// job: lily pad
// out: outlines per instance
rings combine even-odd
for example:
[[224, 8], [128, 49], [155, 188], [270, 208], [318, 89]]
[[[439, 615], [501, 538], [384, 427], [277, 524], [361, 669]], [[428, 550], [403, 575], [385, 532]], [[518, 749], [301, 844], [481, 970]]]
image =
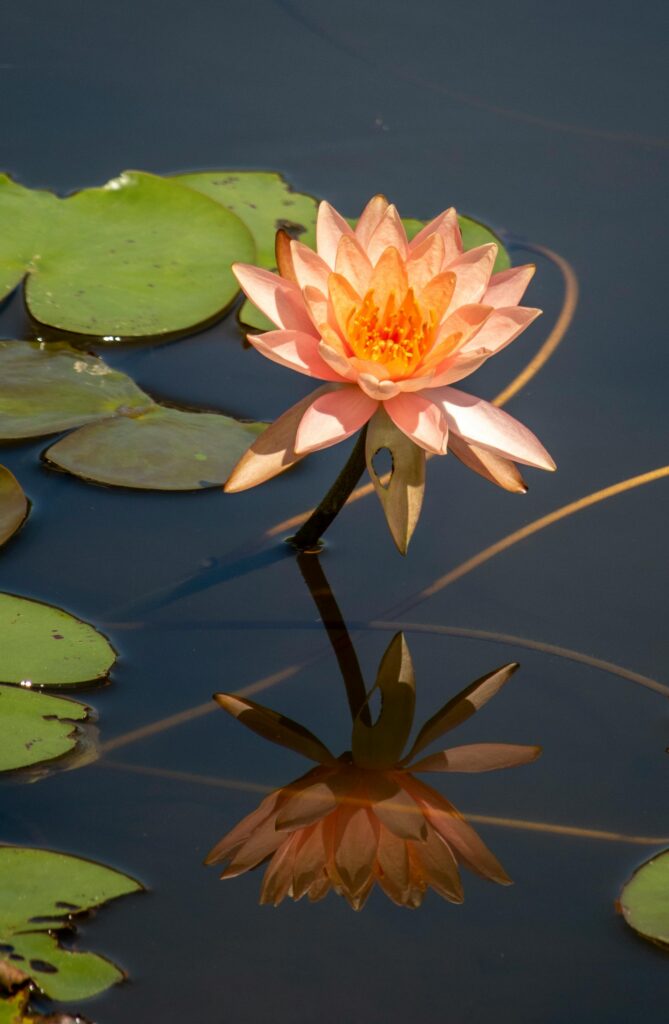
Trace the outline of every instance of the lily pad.
[[48, 193], [28, 190], [5, 176], [0, 176], [0, 219], [3, 224], [3, 238], [0, 244], [0, 291], [6, 295], [25, 276], [25, 299], [31, 317], [54, 329], [113, 340], [184, 333], [221, 315], [239, 290], [230, 268], [234, 260], [251, 261], [254, 254], [254, 242], [246, 225], [229, 210], [192, 189], [184, 188], [176, 182], [146, 173], [130, 171], [99, 188], [87, 189], [63, 199]]
[[[216, 200], [243, 220], [253, 235], [256, 248], [255, 264], [268, 269], [275, 269], [275, 233], [281, 228], [311, 247], [315, 247], [315, 232], [318, 201], [310, 195], [293, 191], [289, 183], [279, 173], [263, 171], [227, 171], [223, 170], [176, 176], [175, 180]], [[249, 300], [245, 300], [239, 313], [239, 319], [243, 324], [265, 331], [275, 327]]]
[[665, 949], [669, 950], [669, 850], [665, 850], [641, 866], [633, 875], [623, 888], [620, 898], [620, 905], [626, 923], [640, 935]]
[[265, 429], [265, 424], [244, 424], [220, 414], [194, 413], [153, 405], [142, 414], [105, 420], [82, 428], [58, 442], [46, 451], [46, 457], [50, 462], [76, 475], [101, 483], [143, 489], [188, 490], [218, 487], [225, 483], [234, 466], [258, 434]]
[[20, 485], [11, 472], [5, 467], [0, 464], [0, 547], [20, 528], [28, 513], [28, 503], [25, 495]]
[[255, 263], [267, 269], [275, 267], [274, 239], [277, 231], [282, 227], [292, 236], [311, 246], [315, 244], [315, 230], [318, 201], [310, 195], [294, 191], [289, 183], [277, 172], [225, 170], [194, 173], [176, 176], [172, 179], [215, 200], [242, 220], [250, 230], [256, 246]]
[[0, 594], [0, 681], [34, 687], [74, 685], [105, 678], [117, 657], [107, 639], [90, 625], [56, 607], [8, 594]]
[[0, 439], [7, 440], [41, 436], [79, 426], [103, 418], [144, 408], [154, 403], [128, 376], [112, 369], [100, 358], [80, 351], [64, 343], [44, 345], [22, 341], [0, 340], [0, 378], [3, 384], [0, 399]]
[[86, 1024], [85, 1019], [78, 1014], [75, 1016], [65, 1013], [48, 1014], [47, 1016], [33, 1013], [29, 1008], [30, 996], [30, 989], [24, 988], [4, 998], [0, 998], [0, 1024]]
[[90, 710], [86, 706], [67, 699], [48, 695], [21, 687], [0, 685], [0, 772], [19, 769], [52, 760], [72, 751], [76, 747], [80, 733], [76, 723], [86, 719]]
[[125, 375], [110, 368], [101, 358], [83, 353], [63, 343], [45, 345], [17, 341], [0, 341], [0, 378], [3, 383], [3, 394], [0, 398], [0, 440], [43, 435], [75, 427], [82, 428], [49, 448], [46, 455], [50, 462], [74, 474], [95, 482], [141, 489], [190, 490], [222, 485], [240, 457], [266, 425], [258, 423], [243, 423], [221, 414], [189, 412], [157, 404]]
[[0, 846], [0, 943], [5, 951], [12, 954], [14, 963], [49, 997], [58, 1000], [82, 999], [96, 995], [122, 979], [124, 973], [107, 959], [97, 954], [76, 952], [61, 948], [52, 930], [71, 927], [73, 916], [99, 906], [115, 898], [144, 888], [139, 882], [105, 866], [62, 853], [21, 847]]

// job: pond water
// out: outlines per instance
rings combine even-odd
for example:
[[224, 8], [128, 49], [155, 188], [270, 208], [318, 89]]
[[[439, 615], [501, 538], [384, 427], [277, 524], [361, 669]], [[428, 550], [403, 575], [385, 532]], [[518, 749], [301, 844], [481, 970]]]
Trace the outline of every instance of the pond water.
[[[557, 475], [528, 472], [528, 496], [507, 496], [449, 459], [431, 461], [423, 515], [406, 560], [395, 552], [373, 495], [343, 511], [320, 559], [370, 685], [397, 622], [403, 622], [416, 668], [419, 723], [475, 677], [514, 659], [522, 668], [496, 700], [458, 732], [457, 742], [540, 743], [540, 761], [509, 773], [448, 777], [436, 784], [473, 822], [516, 882], [512, 889], [495, 886], [464, 872], [465, 903], [456, 907], [431, 895], [412, 913], [375, 892], [359, 915], [333, 894], [315, 906], [287, 901], [277, 910], [257, 906], [260, 872], [223, 882], [201, 862], [213, 843], [257, 805], [261, 788], [283, 785], [306, 770], [300, 756], [263, 742], [217, 710], [132, 738], [132, 731], [207, 703], [214, 691], [255, 687], [259, 700], [308, 726], [338, 753], [350, 745], [350, 722], [341, 676], [294, 555], [266, 531], [314, 504], [344, 462], [343, 446], [313, 456], [285, 477], [240, 495], [142, 493], [89, 485], [38, 463], [45, 441], [3, 446], [2, 460], [19, 477], [33, 504], [29, 523], [0, 556], [0, 589], [59, 605], [102, 628], [120, 654], [109, 686], [81, 694], [97, 711], [105, 754], [97, 763], [26, 785], [14, 778], [2, 785], [2, 842], [53, 848], [100, 861], [140, 879], [150, 891], [112, 904], [78, 929], [78, 947], [103, 953], [125, 968], [130, 981], [77, 1008], [100, 1024], [312, 1022], [484, 1021], [589, 1024], [661, 1024], [669, 991], [666, 956], [628, 931], [613, 906], [621, 886], [639, 864], [669, 844], [667, 805], [666, 574], [667, 481], [659, 476], [576, 510], [457, 573], [447, 574], [506, 536], [586, 496], [663, 467], [666, 461], [666, 346], [661, 339], [664, 233], [659, 218], [667, 151], [661, 94], [664, 5], [609, 3], [517, 4], [367, 3], [285, 0], [116, 3], [108, 5], [30, 0], [5, 12], [0, 73], [5, 98], [4, 169], [27, 185], [67, 190], [101, 183], [129, 166], [161, 173], [218, 167], [270, 168], [353, 215], [378, 190], [390, 195], [405, 214], [425, 218], [452, 204], [502, 231], [515, 262], [538, 262], [528, 301], [546, 313], [511, 349], [477, 373], [475, 392], [492, 398], [524, 369], [561, 317], [568, 328], [548, 362], [506, 406], [541, 437], [559, 464]], [[272, 419], [312, 388], [308, 380], [256, 357], [231, 317], [183, 341], [95, 348], [157, 398], [252, 419]], [[1, 310], [2, 337], [28, 337], [20, 296]], [[249, 572], [225, 567], [257, 549], [266, 553]], [[196, 576], [191, 592], [169, 596], [178, 582]]]

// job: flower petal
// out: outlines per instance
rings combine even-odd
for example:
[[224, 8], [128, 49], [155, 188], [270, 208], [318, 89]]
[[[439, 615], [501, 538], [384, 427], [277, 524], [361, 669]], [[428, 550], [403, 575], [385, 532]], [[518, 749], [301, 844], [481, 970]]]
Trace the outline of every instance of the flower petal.
[[529, 763], [537, 759], [541, 753], [541, 747], [535, 746], [495, 743], [478, 743], [451, 748], [426, 757], [410, 766], [411, 772], [484, 772], [512, 767]]
[[375, 266], [370, 279], [369, 288], [373, 293], [375, 302], [382, 312], [391, 294], [394, 294], [396, 308], [401, 305], [408, 287], [408, 281], [404, 262], [397, 248], [389, 245], [382, 253]]
[[407, 787], [422, 809], [429, 823], [446, 844], [455, 850], [458, 859], [476, 873], [500, 884], [511, 884], [511, 880], [497, 859], [454, 807], [439, 793], [412, 776], [407, 775]]
[[370, 880], [375, 859], [378, 840], [378, 826], [375, 827], [369, 812], [366, 808], [345, 807], [337, 814], [335, 838], [335, 863], [339, 877], [348, 895], [354, 896], [361, 892]]
[[434, 324], [439, 324], [447, 310], [452, 303], [452, 299], [456, 285], [456, 275], [451, 271], [445, 271], [431, 279], [419, 295], [419, 303], [425, 309], [429, 310], [432, 315]]
[[326, 292], [328, 277], [331, 271], [329, 267], [319, 255], [310, 248], [297, 240], [292, 240], [291, 245], [291, 252], [294, 271], [298, 286], [303, 289], [309, 286], [317, 288], [320, 292]]
[[418, 370], [421, 374], [428, 370], [440, 370], [444, 361], [459, 351], [470, 341], [475, 338], [491, 313], [491, 308], [480, 304], [463, 305], [449, 315], [440, 326], [432, 348], [426, 355]]
[[419, 293], [430, 281], [439, 274], [443, 267], [445, 250], [443, 238], [439, 233], [435, 232], [424, 239], [422, 243], [414, 248], [410, 248], [410, 254], [406, 266], [409, 284], [413, 288], [415, 293]]
[[229, 493], [239, 492], [258, 485], [288, 469], [299, 461], [304, 455], [296, 453], [294, 446], [296, 434], [302, 417], [316, 396], [328, 393], [333, 389], [333, 385], [327, 384], [316, 390], [289, 409], [263, 432], [259, 435], [234, 468], [223, 489]]
[[408, 244], [405, 230], [396, 207], [392, 203], [387, 208], [371, 236], [367, 248], [367, 254], [373, 266], [389, 246], [396, 248], [402, 258], [406, 259], [408, 252]]
[[441, 407], [429, 398], [424, 397], [424, 393], [410, 392], [406, 391], [386, 401], [384, 408], [397, 427], [419, 446], [433, 453], [443, 455], [447, 452], [448, 423]]
[[305, 834], [296, 854], [293, 870], [293, 899], [298, 900], [308, 891], [321, 876], [326, 861], [326, 857], [322, 826], [320, 822], [305, 831]]
[[339, 243], [335, 265], [335, 271], [350, 282], [355, 291], [361, 296], [365, 294], [369, 287], [369, 283], [372, 272], [372, 266], [360, 242], [354, 237], [343, 235]]
[[394, 902], [400, 906], [406, 903], [410, 881], [409, 874], [409, 860], [407, 843], [381, 825], [377, 850], [377, 861], [375, 869], [375, 875], [379, 884], [388, 897]]
[[399, 384], [389, 379], [380, 379], [372, 374], [364, 373], [360, 373], [357, 378], [357, 382], [360, 388], [370, 397], [377, 401], [384, 401], [393, 397], [399, 394], [400, 390]]
[[451, 431], [448, 442], [448, 450], [466, 466], [486, 479], [512, 493], [526, 493], [528, 489], [527, 485], [515, 464], [511, 461], [477, 447], [468, 444]]
[[352, 230], [344, 218], [328, 202], [322, 201], [319, 206], [316, 227], [317, 249], [318, 254], [330, 268], [334, 270], [338, 247], [342, 235], [353, 235]]
[[246, 335], [249, 341], [257, 351], [272, 361], [308, 376], [332, 382], [341, 382], [342, 375], [325, 362], [319, 353], [320, 340], [310, 334], [302, 332], [285, 330], [268, 332], [260, 335]]
[[265, 797], [257, 809], [243, 819], [213, 847], [205, 859], [204, 864], [209, 865], [227, 860], [247, 841], [254, 831], [272, 815], [275, 810], [281, 791], [277, 790]]
[[555, 470], [555, 463], [535, 435], [519, 422], [502, 410], [479, 398], [449, 387], [442, 387], [429, 392], [429, 397], [440, 404], [445, 412], [449, 428], [467, 442], [518, 462], [546, 470]]
[[497, 353], [513, 341], [541, 314], [542, 310], [525, 307], [513, 306], [493, 310], [479, 331], [461, 347], [460, 352], [483, 349], [487, 356]]
[[483, 301], [487, 304], [497, 308], [518, 305], [537, 268], [532, 264], [507, 269], [491, 276]]
[[440, 235], [444, 244], [444, 260], [443, 267], [447, 266], [462, 253], [463, 249], [461, 234], [455, 208], [449, 208], [431, 221], [415, 235], [409, 246], [411, 252], [414, 253], [428, 237], [435, 233]]
[[409, 753], [402, 763], [407, 763], [418, 753], [445, 733], [461, 724], [474, 714], [499, 692], [501, 688], [511, 677], [519, 666], [514, 662], [505, 665], [479, 678], [451, 699], [422, 726]]
[[237, 263], [232, 265], [232, 269], [241, 287], [249, 299], [277, 326], [284, 329], [292, 329], [314, 333], [312, 325], [299, 290], [296, 285], [269, 271], [253, 266]]
[[249, 700], [232, 694], [216, 693], [213, 699], [227, 712], [246, 726], [264, 738], [294, 751], [309, 759], [325, 764], [332, 764], [335, 760], [333, 756], [319, 739], [302, 725], [279, 713]]
[[332, 790], [325, 781], [318, 781], [294, 793], [289, 798], [281, 807], [276, 818], [276, 828], [281, 831], [290, 831], [310, 825], [323, 818], [337, 806], [337, 800]]
[[361, 246], [366, 249], [369, 243], [371, 236], [383, 217], [389, 205], [388, 200], [381, 194], [375, 196], [368, 202], [359, 219], [355, 229], [355, 235]]
[[294, 835], [284, 838], [282, 845], [277, 849], [268, 866], [263, 879], [259, 901], [261, 905], [271, 904], [277, 907], [286, 896], [290, 894], [293, 877], [293, 870], [297, 851], [302, 839], [302, 835]]
[[339, 377], [349, 381], [357, 380], [358, 374], [343, 350], [343, 345], [340, 338], [332, 328], [324, 324], [321, 328], [325, 340], [321, 340], [318, 346], [318, 350], [323, 360]]
[[419, 844], [411, 844], [411, 858], [413, 863], [420, 866], [421, 873], [430, 886], [441, 896], [451, 902], [462, 903], [464, 899], [464, 895], [455, 857], [449, 845], [443, 841], [437, 832], [429, 828], [427, 842]]
[[462, 305], [481, 302], [489, 282], [498, 249], [496, 243], [489, 243], [463, 253], [448, 265], [447, 269], [456, 273], [457, 281], [450, 307], [454, 309]]
[[347, 279], [333, 272], [329, 277], [328, 282], [329, 297], [335, 323], [344, 337], [347, 336], [349, 322], [360, 306], [362, 300]]
[[350, 436], [358, 430], [370, 419], [377, 407], [378, 403], [365, 394], [357, 385], [346, 385], [321, 395], [312, 402], [302, 417], [297, 433], [295, 444], [295, 453], [302, 454], [328, 447]]
[[297, 280], [294, 269], [290, 245], [292, 240], [290, 235], [283, 229], [278, 229], [275, 239], [275, 255], [277, 267], [282, 278], [297, 284]]
[[270, 817], [251, 833], [248, 839], [236, 852], [232, 860], [222, 873], [220, 877], [224, 879], [235, 877], [255, 867], [274, 853], [286, 840], [286, 836], [282, 833], [275, 831], [273, 817]]
[[373, 812], [385, 828], [401, 839], [424, 840], [428, 834], [422, 810], [410, 794], [398, 785], [395, 792], [381, 800], [375, 800], [373, 806]]

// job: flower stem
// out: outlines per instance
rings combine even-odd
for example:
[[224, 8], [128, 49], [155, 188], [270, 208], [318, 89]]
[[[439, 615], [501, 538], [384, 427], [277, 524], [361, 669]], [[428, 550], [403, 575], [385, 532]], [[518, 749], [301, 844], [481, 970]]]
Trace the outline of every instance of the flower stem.
[[337, 478], [317, 507], [293, 537], [289, 538], [289, 543], [302, 552], [318, 550], [319, 541], [343, 507], [359, 480], [365, 468], [365, 453], [366, 425], [361, 431], [348, 460]]

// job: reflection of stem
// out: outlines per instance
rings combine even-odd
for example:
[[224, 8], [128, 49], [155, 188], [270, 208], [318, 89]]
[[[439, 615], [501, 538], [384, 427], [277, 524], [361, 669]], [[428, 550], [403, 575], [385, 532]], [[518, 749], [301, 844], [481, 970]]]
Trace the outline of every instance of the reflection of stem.
[[354, 721], [358, 715], [365, 724], [372, 725], [369, 709], [366, 703], [366, 687], [355, 650], [341, 612], [317, 556], [302, 554], [297, 559], [300, 571], [315, 603], [336, 657], [345, 685], [352, 717]]
[[294, 536], [290, 538], [290, 544], [302, 551], [308, 551], [317, 549], [320, 539], [341, 510], [356, 486], [365, 468], [365, 448], [366, 426], [361, 431], [347, 462], [332, 486], [316, 508]]

